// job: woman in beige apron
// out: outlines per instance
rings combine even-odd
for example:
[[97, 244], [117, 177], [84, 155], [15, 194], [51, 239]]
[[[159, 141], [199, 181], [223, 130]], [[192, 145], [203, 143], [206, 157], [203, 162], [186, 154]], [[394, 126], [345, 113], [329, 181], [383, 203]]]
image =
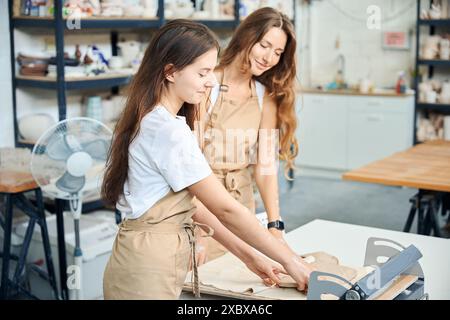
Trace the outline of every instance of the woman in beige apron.
[[[175, 20], [168, 23], [159, 30], [148, 47], [141, 65], [131, 84], [127, 105], [116, 126], [102, 186], [102, 194], [106, 203], [113, 204], [127, 216], [121, 224], [104, 275], [104, 299], [175, 299], [179, 297], [188, 269], [190, 256], [192, 256], [194, 293], [199, 297], [197, 265], [195, 258], [195, 225], [194, 220], [203, 223], [202, 227], [212, 236], [211, 226], [215, 233], [215, 237], [246, 264], [248, 268], [264, 279], [280, 282], [276, 274], [285, 270], [298, 284], [299, 291], [305, 288], [312, 268], [273, 238], [247, 209], [232, 198], [213, 174], [192, 132], [195, 108], [205, 97], [206, 91], [214, 85], [215, 79], [213, 71], [217, 62], [218, 44], [211, 32], [204, 25], [188, 20]], [[194, 195], [209, 211], [198, 212], [193, 202]], [[272, 260], [257, 254], [253, 248], [264, 254]]]
[[[269, 222], [277, 223], [281, 220], [278, 203], [277, 174], [261, 175], [258, 156], [260, 155], [258, 135], [244, 134], [245, 141], [242, 145], [242, 139], [223, 139], [230, 136], [227, 132], [258, 132], [264, 128], [268, 137], [272, 134], [271, 129], [278, 129], [281, 140], [280, 153], [283, 159], [287, 161], [286, 169], [293, 169], [293, 160], [296, 155], [296, 147], [292, 152], [291, 145], [296, 146], [295, 131], [296, 125], [294, 102], [292, 98], [295, 73], [295, 38], [292, 25], [287, 17], [274, 9], [264, 8], [256, 11], [246, 18], [235, 33], [224, 53], [216, 72], [220, 85], [212, 89], [210, 95], [201, 106], [203, 122], [199, 129], [204, 135], [199, 137], [203, 151], [213, 171], [231, 195], [252, 212], [255, 213], [255, 200], [253, 194], [253, 187], [255, 180], [264, 204]], [[203, 239], [197, 248], [206, 248], [206, 252], [199, 254], [199, 263], [217, 258], [226, 252], [225, 248], [213, 239]], [[230, 90], [244, 79], [249, 79], [248, 99], [237, 98]], [[272, 227], [268, 230], [275, 236], [284, 242], [281, 230]], [[240, 161], [236, 161], [228, 152], [237, 150]], [[249, 63], [244, 69], [246, 53]], [[256, 37], [262, 30], [266, 32], [260, 37]], [[260, 69], [259, 62], [264, 62], [265, 66]], [[226, 77], [233, 73], [233, 78]], [[244, 157], [238, 153], [243, 151]], [[279, 79], [284, 79], [282, 84]], [[284, 98], [274, 98], [279, 96]]]
[[[204, 129], [202, 150], [215, 175], [234, 199], [238, 201], [255, 214], [255, 202], [253, 188], [253, 179], [250, 164], [255, 161], [257, 137], [261, 119], [262, 102], [263, 92], [259, 83], [252, 83], [252, 90], [249, 98], [241, 102], [232, 100], [222, 91], [212, 93], [218, 96], [213, 98], [216, 102], [210, 106], [206, 118], [206, 124]], [[208, 239], [205, 238], [207, 251], [207, 260], [211, 261], [227, 252], [226, 248], [212, 238]], [[220, 85], [225, 86], [225, 73], [220, 74]]]

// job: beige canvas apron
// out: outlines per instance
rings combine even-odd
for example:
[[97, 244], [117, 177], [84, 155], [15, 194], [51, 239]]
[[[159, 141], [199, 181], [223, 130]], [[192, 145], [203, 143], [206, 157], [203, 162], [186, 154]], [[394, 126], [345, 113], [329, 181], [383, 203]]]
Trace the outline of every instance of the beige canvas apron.
[[[252, 88], [252, 96], [245, 102], [234, 101], [228, 98], [226, 92], [221, 91], [208, 116], [204, 126], [204, 132], [200, 139], [203, 152], [214, 173], [233, 198], [249, 209], [253, 213], [255, 213], [255, 202], [253, 190], [253, 178], [250, 165], [256, 163], [257, 142], [262, 113], [254, 85]], [[207, 252], [207, 262], [223, 255], [227, 250], [220, 243], [209, 237]], [[244, 133], [244, 139], [235, 138], [234, 135]], [[224, 77], [222, 73], [222, 82]]]
[[[191, 255], [195, 265], [195, 240], [194, 229], [197, 224], [193, 223], [192, 218], [195, 208], [192, 197], [186, 189], [177, 193], [171, 191], [144, 214], [136, 219], [125, 220], [121, 223], [118, 234], [115, 240], [111, 256], [106, 267], [103, 281], [104, 299], [136, 300], [145, 299], [177, 299], [180, 295], [188, 271], [190, 256]], [[199, 297], [197, 270], [194, 266], [194, 293]]]

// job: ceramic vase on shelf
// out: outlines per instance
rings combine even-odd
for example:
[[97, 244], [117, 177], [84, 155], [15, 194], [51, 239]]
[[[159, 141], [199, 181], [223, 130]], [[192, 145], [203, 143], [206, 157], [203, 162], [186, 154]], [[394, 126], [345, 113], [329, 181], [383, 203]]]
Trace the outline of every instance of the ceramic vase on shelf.
[[442, 86], [441, 92], [439, 98], [439, 102], [443, 104], [450, 104], [450, 83], [449, 81], [445, 81]]
[[436, 59], [436, 58], [439, 53], [439, 44], [441, 40], [441, 36], [430, 36], [426, 38], [425, 43], [422, 50], [422, 58], [426, 60], [431, 60]]
[[443, 60], [449, 60], [450, 58], [450, 40], [443, 38], [440, 42], [440, 59]]
[[448, 8], [449, 10], [448, 5], [449, 5], [448, 0], [441, 0], [441, 19], [447, 19], [449, 17], [448, 14]]
[[444, 139], [450, 141], [450, 116], [445, 116], [444, 119]]
[[424, 81], [419, 84], [419, 100], [420, 102], [424, 102], [426, 101], [427, 93], [428, 91], [432, 91], [432, 87], [430, 83], [428, 81]]
[[102, 98], [99, 96], [91, 96], [87, 98], [86, 115], [89, 119], [90, 118], [100, 121], [103, 121], [102, 106]]
[[437, 1], [433, 1], [432, 6], [431, 4], [431, 8], [429, 11], [429, 15], [430, 19], [441, 19], [442, 15], [442, 9], [440, 3]]

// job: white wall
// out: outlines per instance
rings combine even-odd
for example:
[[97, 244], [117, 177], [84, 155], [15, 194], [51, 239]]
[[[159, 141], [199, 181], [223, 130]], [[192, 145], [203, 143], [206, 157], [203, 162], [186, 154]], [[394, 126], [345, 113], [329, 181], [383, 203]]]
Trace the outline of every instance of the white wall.
[[[415, 55], [415, 44], [412, 40], [410, 51], [402, 51], [382, 50], [382, 31], [415, 31], [416, 15], [416, 0], [322, 0], [312, 2], [310, 9], [304, 4], [301, 9], [303, 18], [301, 28], [307, 33], [307, 19], [311, 19], [309, 43], [307, 41], [308, 35], [303, 34], [300, 52], [301, 63], [300, 78], [304, 86], [311, 86], [324, 85], [333, 81], [338, 68], [337, 57], [341, 53], [346, 57], [346, 80], [351, 84], [357, 84], [360, 79], [369, 75], [376, 85], [380, 87], [395, 85], [399, 70], [409, 71], [413, 68]], [[381, 9], [382, 22], [380, 30], [369, 30], [366, 23], [368, 15], [366, 11], [369, 5], [378, 5]], [[340, 49], [335, 49], [336, 39], [340, 38]], [[344, 15], [342, 10], [350, 16]], [[398, 18], [390, 19], [394, 15]]]
[[14, 145], [12, 98], [11, 78], [10, 57], [10, 43], [9, 30], [8, 7], [8, 1], [0, 1], [0, 71], [0, 95], [1, 99], [0, 108], [0, 147], [8, 147]]

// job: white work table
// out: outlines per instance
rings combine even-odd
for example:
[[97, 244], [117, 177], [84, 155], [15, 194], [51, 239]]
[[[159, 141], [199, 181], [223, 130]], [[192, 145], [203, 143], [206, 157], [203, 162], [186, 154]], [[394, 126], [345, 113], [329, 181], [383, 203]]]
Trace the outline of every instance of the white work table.
[[425, 292], [429, 294], [431, 299], [450, 299], [450, 239], [437, 238], [433, 237], [374, 228], [321, 220], [315, 220], [286, 234], [286, 239], [293, 249], [297, 252], [305, 252], [324, 251], [338, 257], [342, 265], [357, 266], [362, 266], [364, 263], [366, 244], [367, 240], [371, 237], [385, 238], [399, 243], [406, 247], [412, 244], [420, 250], [423, 256], [419, 261], [422, 267], [425, 278]]
[[[367, 240], [372, 237], [382, 238], [394, 241], [406, 247], [412, 244], [420, 250], [423, 256], [419, 261], [423, 269], [425, 280], [425, 292], [429, 294], [429, 298], [433, 300], [437, 300], [441, 299], [450, 300], [450, 239], [445, 239], [387, 230], [321, 220], [315, 220], [286, 234], [286, 239], [294, 251], [301, 253], [307, 253], [321, 251], [326, 252], [339, 258], [341, 264], [351, 266], [363, 266]], [[187, 299], [192, 298], [192, 294], [187, 293], [183, 293], [180, 299]], [[212, 298], [210, 295], [204, 298]]]

